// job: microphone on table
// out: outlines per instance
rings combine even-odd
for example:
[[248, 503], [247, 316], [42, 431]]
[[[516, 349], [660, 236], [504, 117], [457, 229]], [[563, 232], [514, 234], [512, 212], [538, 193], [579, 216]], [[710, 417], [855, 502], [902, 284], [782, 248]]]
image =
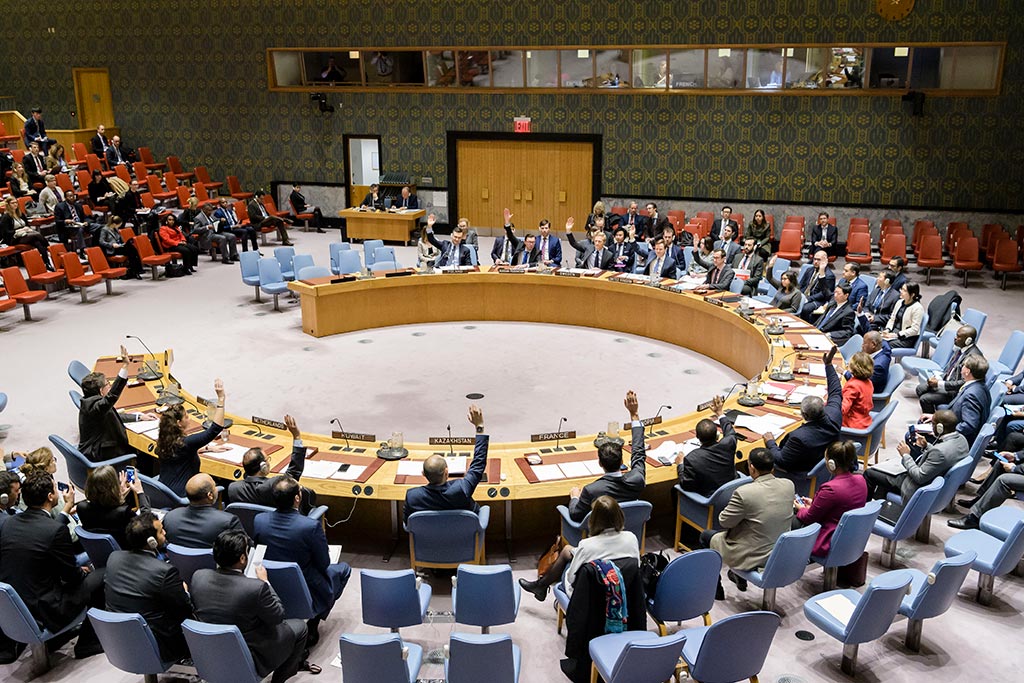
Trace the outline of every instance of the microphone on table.
[[450, 423], [447, 426], [447, 431], [449, 440], [450, 456], [454, 456], [453, 446], [452, 441], [452, 435]]
[[343, 450], [347, 452], [352, 450], [349, 443], [346, 432], [339, 418], [335, 418], [331, 420], [331, 424], [335, 423], [337, 424], [346, 444]]
[[[655, 421], [659, 417], [662, 410], [666, 408], [670, 410], [672, 409], [672, 405], [661, 405], [658, 410], [655, 416]], [[653, 427], [655, 423], [653, 420], [649, 426], [648, 434], [647, 436], [649, 437], [653, 435]]]
[[[162, 379], [162, 373], [157, 370], [150, 364], [156, 362], [153, 360], [148, 360], [143, 363], [143, 370], [136, 375], [138, 379], [145, 382]], [[125, 339], [134, 339], [139, 341], [151, 357], [155, 355], [140, 337], [133, 335], [125, 335]]]
[[553, 451], [557, 451], [561, 450], [559, 446], [560, 440], [561, 427], [563, 423], [567, 421], [567, 417], [562, 417], [560, 420], [556, 429], [556, 445]]

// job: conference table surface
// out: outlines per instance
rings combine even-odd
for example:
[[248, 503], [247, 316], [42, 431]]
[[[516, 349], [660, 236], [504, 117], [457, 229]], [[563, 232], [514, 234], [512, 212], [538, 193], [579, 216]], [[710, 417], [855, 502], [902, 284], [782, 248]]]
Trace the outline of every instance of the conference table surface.
[[338, 215], [346, 220], [346, 232], [349, 239], [381, 239], [387, 241], [396, 241], [404, 243], [410, 239], [411, 232], [415, 229], [417, 221], [425, 215], [425, 209], [413, 209], [389, 211], [363, 211], [356, 208], [348, 208], [339, 211]]

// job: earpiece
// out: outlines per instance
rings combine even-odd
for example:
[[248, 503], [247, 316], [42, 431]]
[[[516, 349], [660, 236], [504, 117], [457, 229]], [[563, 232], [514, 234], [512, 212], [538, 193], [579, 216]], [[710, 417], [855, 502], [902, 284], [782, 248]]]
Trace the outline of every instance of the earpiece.
[[831, 472], [834, 472], [836, 469], [836, 464], [835, 460], [831, 459], [830, 459], [826, 461], [826, 465], [827, 469]]
[[151, 536], [147, 538], [146, 543], [150, 550], [156, 551], [160, 548], [156, 538]]
[[973, 345], [975, 341], [973, 337], [967, 337], [965, 340], [965, 347], [967, 347]]
[[943, 424], [938, 422], [933, 425], [933, 430], [936, 436], [942, 436], [944, 429]]
[[9, 501], [9, 495], [6, 493], [2, 493], [4, 494], [0, 494], [0, 505], [7, 506], [7, 505]]
[[260, 461], [260, 472], [265, 475], [269, 474], [270, 468], [269, 464], [265, 459]]

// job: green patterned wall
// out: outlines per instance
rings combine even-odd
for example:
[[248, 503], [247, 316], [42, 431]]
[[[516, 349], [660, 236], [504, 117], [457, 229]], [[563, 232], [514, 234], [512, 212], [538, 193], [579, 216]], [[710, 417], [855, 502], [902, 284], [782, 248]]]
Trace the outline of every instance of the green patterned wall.
[[[743, 200], [1024, 210], [1024, 143], [1020, 128], [1024, 80], [1024, 16], [1018, 0], [921, 0], [909, 19], [893, 25], [876, 16], [873, 0], [693, 0], [672, 2], [421, 0], [366, 3], [297, 1], [189, 0], [172, 3], [137, 0], [84, 0], [48, 4], [44, 19], [26, 3], [9, 3], [4, 12], [6, 34], [20, 38], [2, 42], [0, 61], [6, 71], [0, 95], [12, 95], [23, 112], [41, 103], [50, 128], [73, 127], [72, 66], [109, 67], [117, 120], [129, 145], [148, 144], [157, 154], [178, 153], [186, 165], [207, 164], [216, 178], [235, 172], [248, 186], [286, 179], [344, 182], [342, 134], [381, 134], [384, 168], [431, 176], [437, 186], [447, 185], [445, 138], [446, 130], [509, 131], [515, 114], [533, 116], [533, 131], [597, 133], [604, 136], [603, 194], [724, 198]], [[326, 46], [621, 44], [757, 42], [908, 42], [1007, 40], [1002, 96], [990, 98], [928, 98], [925, 117], [913, 118], [898, 97], [801, 97], [434, 93], [347, 93], [330, 98], [344, 101], [332, 117], [321, 118], [304, 94], [267, 91], [265, 47]], [[52, 24], [55, 34], [39, 33]]]

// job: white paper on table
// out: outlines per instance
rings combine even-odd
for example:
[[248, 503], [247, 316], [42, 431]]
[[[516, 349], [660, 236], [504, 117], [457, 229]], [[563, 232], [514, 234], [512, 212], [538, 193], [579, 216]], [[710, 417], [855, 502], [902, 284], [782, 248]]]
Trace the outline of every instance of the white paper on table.
[[804, 398], [810, 396], [815, 396], [825, 400], [827, 397], [827, 387], [823, 386], [812, 386], [799, 386], [790, 393], [788, 400], [790, 404], [800, 404]]
[[423, 473], [423, 461], [415, 460], [402, 460], [398, 462], [398, 475], [411, 476], [421, 476]]
[[834, 618], [845, 626], [847, 625], [856, 608], [856, 604], [843, 594], [837, 594], [816, 601], [818, 605]]
[[558, 480], [564, 478], [562, 471], [557, 463], [550, 465], [536, 465], [532, 466], [532, 471], [539, 481], [545, 481]]
[[568, 462], [558, 465], [565, 478], [570, 478], [585, 477], [592, 476], [585, 461], [578, 461], [576, 462]]
[[218, 448], [227, 448], [221, 452], [205, 451], [201, 452], [203, 456], [225, 461], [240, 465], [245, 454], [250, 449], [247, 447], [230, 443], [224, 444], [218, 441], [211, 443]]
[[303, 473], [303, 478], [328, 479], [337, 472], [342, 463], [332, 461], [306, 461]]
[[799, 319], [786, 317], [788, 318], [782, 318], [781, 323], [784, 327], [803, 327], [809, 325], [804, 321]]
[[809, 363], [805, 366], [808, 368], [810, 376], [821, 377], [825, 377], [826, 375], [825, 363]]
[[825, 351], [829, 350], [833, 347], [833, 343], [828, 338], [823, 335], [817, 334], [804, 334], [802, 337], [811, 350], [820, 351]]
[[348, 469], [343, 472], [339, 470], [330, 476], [331, 479], [353, 481], [359, 478], [367, 468], [364, 466], [350, 465]]
[[773, 306], [771, 304], [748, 297], [746, 297], [742, 302], [748, 307], [754, 309], [763, 309], [770, 308]]
[[159, 430], [159, 420], [139, 420], [141, 421], [127, 422], [124, 423], [125, 428], [130, 431], [137, 434], [142, 434], [150, 432], [154, 432]]
[[585, 462], [587, 469], [589, 474], [601, 476], [605, 473], [603, 468], [598, 460], [591, 460]]
[[673, 290], [680, 291], [691, 291], [696, 289], [703, 284], [703, 280], [699, 281], [694, 281], [688, 278], [684, 278], [679, 282], [671, 287]]
[[797, 420], [793, 419], [771, 414], [760, 416], [743, 415], [736, 418], [735, 427], [745, 428], [755, 433], [762, 434], [766, 432], [777, 432], [781, 431]]
[[903, 465], [902, 458], [899, 457], [895, 458], [891, 458], [878, 463], [872, 466], [871, 469], [895, 476], [903, 473], [907, 470]]
[[456, 475], [464, 475], [467, 471], [468, 462], [469, 458], [466, 456], [445, 456], [445, 460], [448, 466], [449, 474]]

